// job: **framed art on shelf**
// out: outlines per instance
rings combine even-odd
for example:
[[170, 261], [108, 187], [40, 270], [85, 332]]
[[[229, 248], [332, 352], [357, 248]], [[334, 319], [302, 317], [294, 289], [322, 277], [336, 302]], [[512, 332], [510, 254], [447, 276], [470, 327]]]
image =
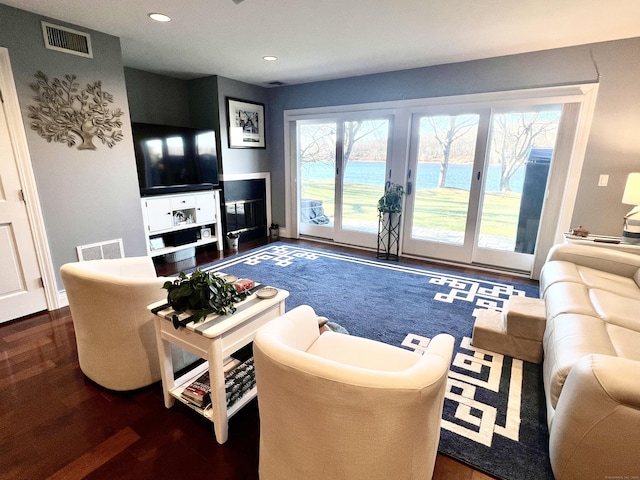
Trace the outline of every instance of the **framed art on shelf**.
[[227, 97], [228, 136], [229, 148], [265, 148], [265, 121], [264, 104], [236, 99]]
[[155, 238], [151, 238], [149, 239], [150, 245], [150, 250], [157, 250], [163, 248], [165, 248], [165, 244], [163, 238], [161, 237], [157, 237]]

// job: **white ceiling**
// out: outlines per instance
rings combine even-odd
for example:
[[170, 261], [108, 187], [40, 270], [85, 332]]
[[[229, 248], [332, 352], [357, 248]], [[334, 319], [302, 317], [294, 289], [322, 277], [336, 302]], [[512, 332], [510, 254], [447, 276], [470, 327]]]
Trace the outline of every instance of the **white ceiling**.
[[[5, 4], [120, 37], [125, 66], [185, 79], [217, 75], [260, 85], [276, 81], [293, 84], [455, 62], [640, 36], [640, 0], [277, 0], [245, 0], [238, 4], [231, 0], [0, 0]], [[149, 12], [160, 12], [173, 17], [171, 23], [157, 23], [146, 17]], [[261, 59], [265, 55], [276, 55], [279, 61], [269, 63]]]

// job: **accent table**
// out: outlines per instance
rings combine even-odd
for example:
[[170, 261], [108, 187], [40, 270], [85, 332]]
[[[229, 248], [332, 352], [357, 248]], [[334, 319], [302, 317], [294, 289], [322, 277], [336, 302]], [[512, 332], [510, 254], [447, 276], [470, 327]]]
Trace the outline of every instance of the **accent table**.
[[563, 233], [565, 243], [589, 245], [591, 246], [607, 248], [624, 252], [636, 254], [640, 254], [640, 243], [633, 243], [622, 237], [595, 235], [590, 234], [586, 237], [582, 237], [567, 233]]
[[[258, 394], [255, 386], [227, 409], [225, 386], [225, 373], [241, 362], [233, 359], [232, 354], [252, 342], [257, 330], [269, 321], [285, 313], [285, 300], [289, 295], [289, 291], [278, 289], [278, 293], [273, 298], [261, 299], [254, 293], [236, 305], [238, 310], [233, 314], [221, 316], [210, 315], [198, 323], [190, 322], [184, 327], [174, 328], [172, 318], [176, 313], [162, 300], [146, 307], [155, 314], [155, 322], [165, 407], [170, 408], [177, 399], [213, 422], [215, 436], [220, 445], [228, 440], [228, 419]], [[211, 387], [211, 408], [200, 408], [184, 399], [181, 394], [185, 387], [205, 372], [208, 367]], [[170, 344], [178, 345], [207, 361], [174, 380]], [[179, 321], [188, 318], [188, 313], [178, 314]]]

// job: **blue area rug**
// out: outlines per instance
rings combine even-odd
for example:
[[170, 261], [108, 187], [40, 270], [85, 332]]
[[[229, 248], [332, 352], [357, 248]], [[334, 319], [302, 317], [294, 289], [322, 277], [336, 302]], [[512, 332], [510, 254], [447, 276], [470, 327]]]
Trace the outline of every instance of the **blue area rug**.
[[278, 242], [215, 263], [203, 268], [228, 273], [287, 290], [291, 293], [286, 302], [287, 310], [303, 304], [311, 305], [317, 313], [342, 326], [352, 334], [419, 351], [437, 333], [450, 333], [457, 339], [446, 395], [439, 451], [499, 478], [507, 480], [553, 480], [548, 455], [548, 434], [541, 371], [541, 366], [472, 347], [470, 343], [475, 313], [480, 309], [501, 310], [510, 295], [539, 296], [537, 287], [413, 266]]

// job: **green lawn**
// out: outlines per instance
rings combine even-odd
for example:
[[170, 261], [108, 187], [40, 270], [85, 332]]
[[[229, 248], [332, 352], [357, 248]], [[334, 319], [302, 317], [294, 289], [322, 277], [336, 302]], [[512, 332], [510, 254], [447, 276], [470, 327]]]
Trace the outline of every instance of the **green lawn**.
[[[437, 227], [438, 229], [463, 232], [466, 217], [468, 193], [462, 190], [447, 188], [415, 190], [416, 199], [414, 217], [414, 226]], [[487, 194], [483, 208], [484, 216], [481, 234], [506, 237], [515, 237], [519, 212], [521, 194], [508, 192]], [[369, 185], [346, 184], [344, 216], [348, 218], [377, 222], [377, 202], [383, 192], [382, 187], [376, 188]], [[334, 215], [334, 198], [333, 181], [307, 181], [302, 184], [303, 198], [322, 199], [325, 212], [329, 217]]]

